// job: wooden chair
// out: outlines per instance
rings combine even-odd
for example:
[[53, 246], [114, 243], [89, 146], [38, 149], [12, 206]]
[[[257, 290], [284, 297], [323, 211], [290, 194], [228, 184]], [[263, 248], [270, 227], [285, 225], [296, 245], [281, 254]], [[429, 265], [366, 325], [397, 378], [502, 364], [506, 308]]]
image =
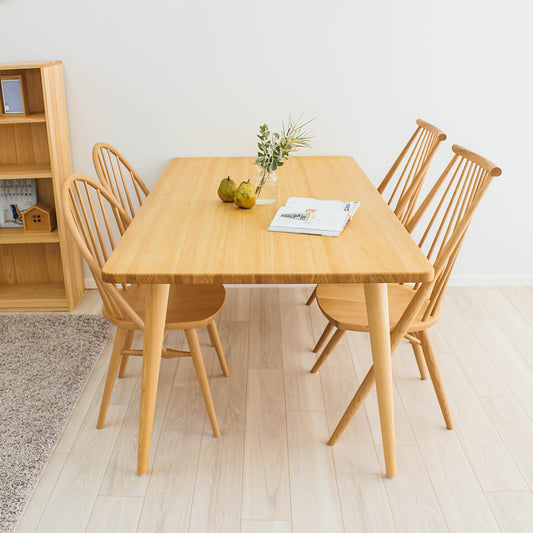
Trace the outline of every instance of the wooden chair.
[[114, 147], [106, 143], [100, 142], [93, 147], [92, 156], [95, 169], [100, 182], [105, 186], [109, 188], [122, 207], [129, 215], [132, 220], [145, 198], [149, 195], [149, 190], [133, 167], [123, 155]]
[[[436, 277], [431, 281], [411, 286], [403, 284], [392, 284], [388, 286], [390, 323], [391, 327], [391, 354], [395, 351], [404, 336], [417, 344], [425, 360], [447, 428], [453, 428], [436, 356], [427, 330], [439, 320], [440, 306], [448, 280], [474, 212], [493, 177], [501, 175], [501, 170], [488, 160], [461, 147], [453, 145], [454, 154], [449, 164], [407, 224], [406, 229], [412, 234], [428, 208], [436, 206], [421, 234], [419, 245], [426, 253], [429, 260], [433, 262]], [[317, 303], [328, 320], [328, 324], [314, 349], [317, 353], [331, 331], [335, 331], [310, 372], [316, 372], [325, 361], [346, 331], [369, 331], [364, 292], [360, 284], [325, 284], [317, 286]], [[374, 373], [371, 367], [327, 444], [334, 445], [374, 385]]]
[[[446, 134], [438, 128], [427, 122], [417, 118], [417, 128], [380, 184], [377, 189], [400, 220], [405, 226], [412, 215], [420, 192], [430, 164], [441, 142], [447, 138]], [[316, 297], [316, 286], [306, 303], [306, 305], [310, 305]]]
[[[101, 142], [94, 145], [92, 152], [93, 163], [98, 177], [102, 185], [108, 188], [124, 210], [128, 213], [130, 219], [133, 219], [136, 213], [150, 192], [148, 188], [130, 163], [119, 151], [108, 143]], [[119, 371], [119, 378], [124, 377], [127, 366], [128, 359], [128, 355], [123, 355]]]
[[[135, 331], [144, 329], [145, 285], [129, 285], [119, 286], [103, 281], [101, 269], [131, 220], [126, 212], [108, 188], [83, 175], [75, 174], [66, 179], [62, 189], [62, 197], [67, 225], [90, 268], [102, 298], [104, 315], [117, 329], [97, 424], [97, 428], [102, 428], [105, 418], [121, 357], [142, 356], [142, 350], [131, 349]], [[206, 327], [217, 354], [224, 376], [229, 374], [215, 321], [225, 301], [225, 290], [222, 284], [214, 285], [182, 285], [172, 284], [170, 290], [165, 330], [185, 330], [190, 352], [163, 348], [162, 358], [191, 356], [193, 361], [214, 434], [218, 438], [220, 433], [198, 339], [197, 328]]]

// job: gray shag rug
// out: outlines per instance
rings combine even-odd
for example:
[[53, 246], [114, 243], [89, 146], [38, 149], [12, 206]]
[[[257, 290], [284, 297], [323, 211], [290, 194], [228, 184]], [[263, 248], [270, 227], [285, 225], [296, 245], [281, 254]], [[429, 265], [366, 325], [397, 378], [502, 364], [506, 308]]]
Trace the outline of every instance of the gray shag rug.
[[18, 314], [0, 315], [0, 531], [5, 532], [13, 531], [25, 508], [84, 388], [85, 384], [109, 337], [112, 327], [101, 315], [76, 315], [57, 313], [53, 314]]

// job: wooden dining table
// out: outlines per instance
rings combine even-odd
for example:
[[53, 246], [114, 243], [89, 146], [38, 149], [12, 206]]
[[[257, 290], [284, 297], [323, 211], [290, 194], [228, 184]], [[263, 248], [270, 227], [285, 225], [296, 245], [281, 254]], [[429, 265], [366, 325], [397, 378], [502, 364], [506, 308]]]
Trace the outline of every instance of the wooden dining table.
[[[175, 158], [170, 161], [103, 268], [103, 278], [106, 282], [147, 284], [147, 291], [137, 472], [141, 475], [147, 472], [169, 287], [172, 283], [193, 284], [282, 284], [363, 283], [364, 287], [387, 477], [396, 476], [396, 464], [390, 336], [387, 283], [429, 281], [434, 269], [353, 158], [345, 156], [322, 156], [317, 157], [292, 157], [278, 172], [279, 201], [272, 205], [257, 205], [250, 209], [241, 209], [230, 203], [224, 203], [217, 197], [217, 189], [221, 179], [230, 175], [237, 184], [255, 176], [253, 158]], [[360, 201], [360, 208], [339, 237], [328, 237], [267, 231], [276, 211], [290, 196]]]

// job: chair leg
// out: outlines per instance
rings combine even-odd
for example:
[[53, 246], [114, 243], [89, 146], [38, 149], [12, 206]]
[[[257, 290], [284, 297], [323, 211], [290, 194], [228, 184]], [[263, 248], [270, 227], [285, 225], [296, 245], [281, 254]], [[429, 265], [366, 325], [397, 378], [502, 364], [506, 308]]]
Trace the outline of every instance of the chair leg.
[[194, 328], [190, 330], [185, 330], [186, 337], [189, 345], [194, 365], [200, 385], [212, 427], [213, 432], [215, 437], [220, 437], [220, 432], [217, 420], [213, 402], [210, 390], [206, 372], [202, 356], [199, 342], [197, 332]]
[[317, 360], [314, 365], [310, 372], [312, 373], [316, 373], [346, 332], [346, 330], [337, 329], [326, 346]]
[[208, 333], [212, 344], [215, 348], [224, 376], [227, 377], [230, 375], [219, 336], [215, 321], [214, 321], [207, 325]]
[[419, 333], [422, 343], [422, 348], [426, 363], [434, 388], [445, 422], [447, 429], [453, 429], [453, 425], [440, 372], [437, 360], [431, 339], [427, 330], [424, 330]]
[[321, 336], [313, 349], [313, 353], [318, 353], [330, 334], [334, 326], [331, 322], [328, 322]]
[[308, 306], [311, 305], [314, 300], [315, 300], [316, 296], [316, 289], [317, 291], [316, 285], [313, 291], [310, 296], [306, 302], [307, 307]]
[[[426, 367], [424, 361], [424, 356], [423, 351], [421, 345], [415, 342], [410, 342], [411, 346], [413, 350], [418, 368], [419, 370], [420, 376], [422, 380], [427, 380], [427, 376]], [[419, 338], [418, 334], [411, 334], [416, 337]]]
[[[120, 378], [124, 378], [127, 365], [129, 359], [129, 355], [122, 355], [118, 376]], [[135, 331], [133, 330], [128, 330], [128, 338], [127, 336], [123, 350], [129, 350], [133, 342]]]
[[97, 429], [101, 429], [103, 427], [112, 392], [121, 358], [121, 354], [127, 341], [130, 331], [119, 327], [116, 332], [115, 339], [113, 347], [105, 384], [97, 425]]

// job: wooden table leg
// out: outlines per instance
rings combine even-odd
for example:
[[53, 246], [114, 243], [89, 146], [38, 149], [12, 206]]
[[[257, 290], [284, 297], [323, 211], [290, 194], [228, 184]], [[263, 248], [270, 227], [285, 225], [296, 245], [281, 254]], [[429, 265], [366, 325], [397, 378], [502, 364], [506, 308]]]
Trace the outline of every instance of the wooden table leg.
[[147, 291], [145, 314], [144, 348], [143, 355], [140, 415], [139, 428], [138, 461], [137, 470], [138, 475], [147, 474], [151, 439], [161, 357], [161, 352], [165, 329], [165, 324], [170, 284], [150, 284]]
[[395, 477], [396, 471], [395, 435], [394, 425], [393, 392], [390, 333], [387, 284], [364, 284], [365, 296], [373, 361], [374, 367], [379, 412], [385, 459], [386, 473], [388, 477]]

